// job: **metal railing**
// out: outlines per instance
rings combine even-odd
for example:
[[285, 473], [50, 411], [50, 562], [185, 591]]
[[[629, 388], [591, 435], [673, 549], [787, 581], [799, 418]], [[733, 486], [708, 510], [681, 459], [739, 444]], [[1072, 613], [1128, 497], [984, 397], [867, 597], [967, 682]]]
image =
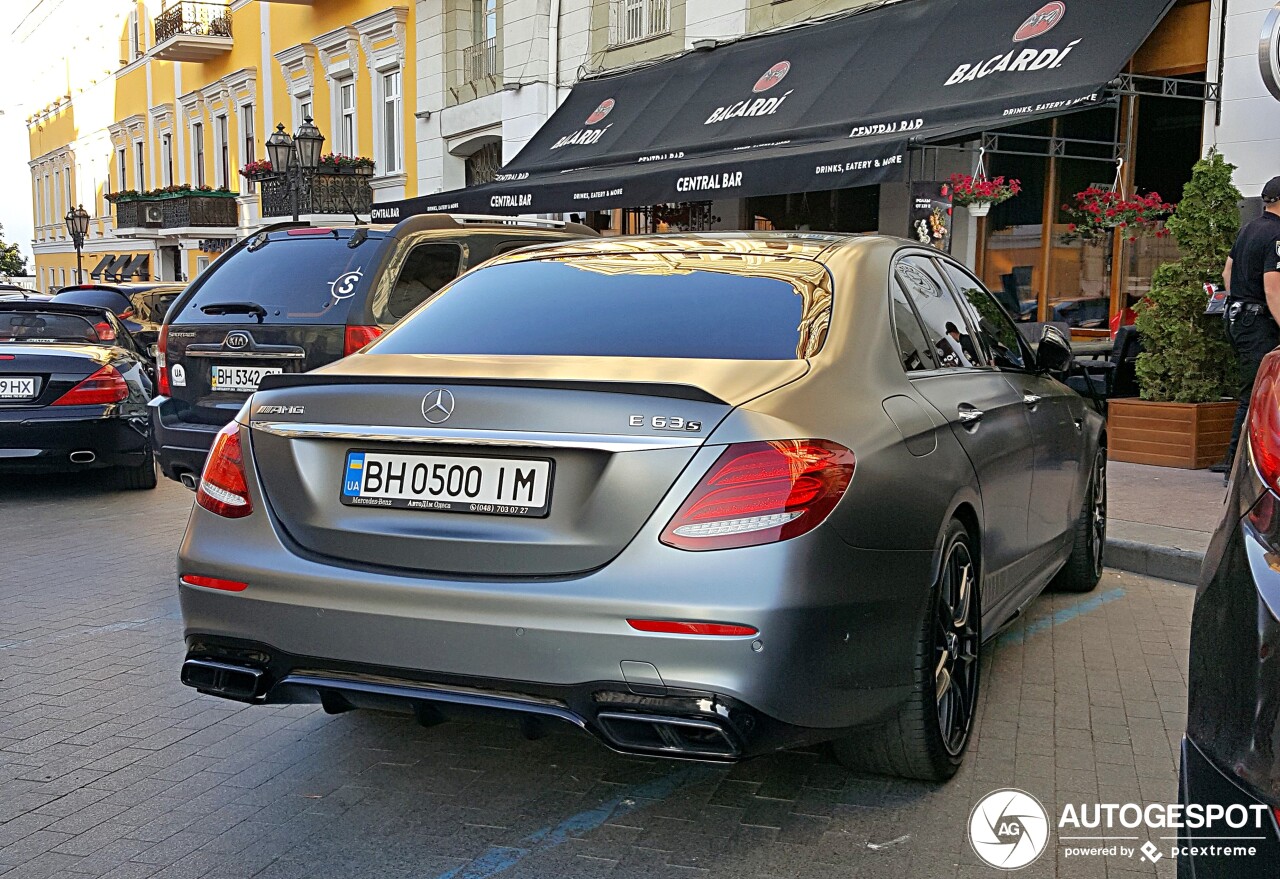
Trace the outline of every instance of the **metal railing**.
[[228, 3], [198, 2], [194, 0], [179, 0], [166, 8], [155, 18], [155, 35], [157, 44], [179, 35], [210, 36], [232, 37], [230, 9]]
[[617, 46], [640, 41], [670, 32], [670, 21], [669, 0], [610, 0], [610, 46]]
[[[373, 193], [366, 176], [357, 175], [316, 173], [307, 178], [308, 184], [299, 197], [299, 209], [301, 214], [325, 214], [350, 216], [354, 213], [368, 215], [373, 209]], [[259, 183], [262, 217], [292, 217], [292, 203], [288, 181], [282, 178], [270, 178]]]
[[[170, 229], [200, 227], [235, 228], [239, 223], [237, 202], [232, 198], [195, 193], [158, 199], [122, 201], [115, 204], [115, 228], [120, 229], [132, 229], [148, 227]], [[158, 226], [147, 223], [147, 208], [160, 207], [161, 220]]]
[[463, 49], [463, 69], [465, 81], [470, 82], [479, 81], [491, 76], [495, 76], [499, 74], [497, 36]]

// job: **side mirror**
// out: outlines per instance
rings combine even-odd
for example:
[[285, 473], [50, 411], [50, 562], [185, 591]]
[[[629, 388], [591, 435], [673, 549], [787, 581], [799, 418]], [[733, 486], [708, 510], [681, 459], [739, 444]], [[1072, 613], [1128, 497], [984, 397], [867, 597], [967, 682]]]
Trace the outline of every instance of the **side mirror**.
[[1037, 365], [1041, 370], [1053, 374], [1062, 375], [1068, 371], [1073, 361], [1073, 354], [1070, 341], [1060, 329], [1051, 325], [1047, 325], [1043, 327], [1041, 339], [1036, 353]]

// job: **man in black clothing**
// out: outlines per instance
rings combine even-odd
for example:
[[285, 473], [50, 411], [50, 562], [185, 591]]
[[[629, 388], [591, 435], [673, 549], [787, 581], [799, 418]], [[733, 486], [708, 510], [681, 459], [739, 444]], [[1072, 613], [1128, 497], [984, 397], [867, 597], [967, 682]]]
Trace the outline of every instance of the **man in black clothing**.
[[1236, 351], [1240, 368], [1239, 406], [1226, 459], [1210, 468], [1215, 472], [1228, 472], [1235, 456], [1257, 372], [1264, 357], [1280, 343], [1280, 329], [1274, 316], [1280, 315], [1280, 176], [1269, 181], [1263, 189], [1264, 214], [1243, 227], [1224, 268], [1224, 280], [1228, 294], [1226, 310], [1228, 337]]

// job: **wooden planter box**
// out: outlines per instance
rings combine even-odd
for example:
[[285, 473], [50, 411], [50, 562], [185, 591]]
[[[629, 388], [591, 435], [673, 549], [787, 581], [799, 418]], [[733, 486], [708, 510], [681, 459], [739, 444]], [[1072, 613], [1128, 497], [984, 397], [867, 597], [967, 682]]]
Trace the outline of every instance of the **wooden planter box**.
[[1195, 404], [1150, 402], [1136, 399], [1113, 399], [1108, 402], [1108, 453], [1110, 460], [1187, 469], [1202, 469], [1222, 460], [1228, 446], [1238, 403], [1233, 401]]

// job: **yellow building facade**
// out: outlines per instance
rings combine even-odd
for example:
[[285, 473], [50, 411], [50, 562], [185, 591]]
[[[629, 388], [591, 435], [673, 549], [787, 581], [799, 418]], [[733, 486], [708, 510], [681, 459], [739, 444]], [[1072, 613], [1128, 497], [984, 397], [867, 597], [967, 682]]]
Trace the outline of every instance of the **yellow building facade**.
[[280, 182], [255, 182], [240, 173], [248, 163], [266, 159], [265, 141], [279, 123], [291, 134], [311, 115], [326, 138], [323, 153], [373, 159], [373, 172], [357, 171], [349, 161], [324, 166], [300, 204], [303, 217], [351, 222], [375, 203], [417, 195], [415, 141], [412, 124], [415, 101], [413, 2], [393, 6], [369, 0], [245, 0], [206, 2], [127, 0], [115, 10], [96, 0], [84, 6], [84, 15], [102, 15], [105, 23], [96, 28], [97, 64], [82, 57], [62, 59], [67, 82], [53, 84], [61, 93], [29, 116], [36, 278], [42, 291], [77, 282], [77, 257], [63, 218], [80, 203], [93, 217], [83, 248], [83, 279], [191, 280], [237, 238], [269, 223], [291, 218], [291, 204]]

